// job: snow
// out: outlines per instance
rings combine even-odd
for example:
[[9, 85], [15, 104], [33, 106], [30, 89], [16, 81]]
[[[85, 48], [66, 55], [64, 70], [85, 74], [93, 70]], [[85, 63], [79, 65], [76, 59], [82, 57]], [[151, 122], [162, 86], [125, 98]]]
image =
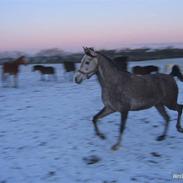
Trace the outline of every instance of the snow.
[[[99, 124], [100, 130], [107, 135], [107, 140], [101, 140], [95, 136], [93, 127], [91, 121], [92, 117], [103, 107], [100, 95], [100, 88], [94, 77], [86, 81], [80, 85], [65, 80], [63, 76], [63, 68], [59, 65], [55, 65], [58, 75], [58, 81], [49, 81], [45, 82], [41, 81], [38, 73], [31, 72], [31, 66], [26, 67], [22, 66], [19, 81], [19, 88], [1, 88], [0, 97], [0, 183], [48, 183], [52, 182], [57, 183], [126, 183], [130, 182], [149, 183], [162, 183], [173, 182], [173, 173], [183, 173], [183, 155], [182, 151], [183, 143], [183, 134], [177, 132], [175, 127], [177, 115], [176, 112], [168, 111], [171, 117], [171, 123], [168, 138], [164, 141], [159, 142], [154, 139], [163, 132], [163, 120], [156, 110], [153, 108], [147, 110], [130, 113], [124, 135], [122, 147], [117, 151], [113, 151], [109, 148], [115, 143], [118, 134], [119, 114], [115, 113], [101, 120]], [[171, 63], [176, 63], [180, 64], [181, 59], [172, 59], [163, 61], [153, 62], [161, 66]], [[98, 156], [101, 160], [94, 164], [87, 164], [84, 159], [91, 156]], [[180, 90], [179, 103], [183, 103], [183, 86], [181, 82], [177, 81]], [[138, 65], [138, 63], [130, 63], [130, 66], [134, 65]], [[147, 64], [151, 62], [142, 62], [140, 64]], [[153, 154], [158, 154], [158, 156], [153, 156]]]

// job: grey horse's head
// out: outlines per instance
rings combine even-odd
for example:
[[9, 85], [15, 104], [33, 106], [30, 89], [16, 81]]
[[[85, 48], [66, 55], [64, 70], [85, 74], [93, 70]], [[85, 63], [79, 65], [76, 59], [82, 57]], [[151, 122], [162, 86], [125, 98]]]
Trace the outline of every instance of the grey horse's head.
[[96, 73], [98, 68], [98, 63], [97, 52], [92, 48], [83, 47], [85, 55], [84, 53], [84, 55], [81, 61], [81, 64], [79, 69], [76, 74], [75, 78], [75, 82], [79, 84], [80, 84], [83, 80], [88, 79]]

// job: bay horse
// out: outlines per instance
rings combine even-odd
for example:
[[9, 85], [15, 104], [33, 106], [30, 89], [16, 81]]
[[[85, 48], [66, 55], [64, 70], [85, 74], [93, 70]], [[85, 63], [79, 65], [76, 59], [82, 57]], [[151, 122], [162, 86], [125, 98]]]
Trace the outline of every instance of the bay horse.
[[120, 125], [119, 134], [117, 141], [112, 147], [113, 150], [117, 150], [120, 146], [128, 115], [129, 111], [137, 111], [146, 109], [150, 108], [154, 106], [160, 114], [161, 114], [165, 121], [165, 127], [163, 133], [159, 136], [157, 138], [158, 141], [164, 140], [167, 135], [168, 128], [170, 119], [166, 111], [165, 107], [178, 112], [178, 116], [176, 125], [177, 131], [183, 133], [183, 129], [181, 125], [181, 118], [183, 106], [177, 103], [178, 92], [178, 88], [176, 83], [173, 77], [169, 75], [159, 73], [151, 75], [144, 75], [140, 76], [127, 72], [119, 71], [113, 63], [113, 61], [107, 57], [105, 55], [90, 48], [84, 48], [84, 55], [81, 61], [80, 67], [76, 74], [75, 78], [75, 82], [79, 84], [84, 80], [89, 78], [96, 74], [100, 84], [102, 92], [102, 99], [104, 106], [102, 110], [96, 114], [93, 118], [93, 123], [96, 134], [98, 136], [102, 139], [106, 139], [105, 138], [104, 134], [100, 132], [99, 127], [98, 129], [97, 121], [105, 116], [115, 112], [120, 112], [121, 116], [121, 121]]
[[34, 67], [33, 65], [32, 71], [39, 71], [41, 74], [41, 80], [43, 80], [44, 82], [45, 78], [44, 76], [47, 75], [52, 75], [55, 80], [56, 80], [56, 75], [54, 67], [48, 66], [39, 65], [35, 65]]
[[4, 62], [2, 66], [2, 82], [5, 82], [7, 79], [8, 75], [13, 75], [14, 77], [14, 87], [17, 87], [18, 85], [18, 80], [19, 66], [22, 65], [27, 65], [28, 63], [27, 58], [26, 60], [25, 56], [22, 56], [20, 57], [15, 60], [7, 62]]
[[134, 66], [132, 69], [132, 73], [139, 75], [143, 75], [150, 74], [153, 72], [157, 72], [156, 73], [160, 70], [159, 69], [157, 66], [151, 65], [147, 65], [149, 66]]

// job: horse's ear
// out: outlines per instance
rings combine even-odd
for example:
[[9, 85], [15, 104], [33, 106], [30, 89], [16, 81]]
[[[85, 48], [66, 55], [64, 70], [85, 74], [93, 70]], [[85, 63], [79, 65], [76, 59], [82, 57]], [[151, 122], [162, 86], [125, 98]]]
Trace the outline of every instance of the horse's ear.
[[96, 57], [97, 55], [97, 54], [94, 49], [95, 48], [88, 48], [89, 52], [92, 57]]
[[97, 54], [94, 49], [94, 48], [83, 47], [85, 54], [92, 57], [96, 57], [97, 55]]
[[86, 55], [88, 51], [88, 48], [83, 46], [83, 49], [85, 53]]

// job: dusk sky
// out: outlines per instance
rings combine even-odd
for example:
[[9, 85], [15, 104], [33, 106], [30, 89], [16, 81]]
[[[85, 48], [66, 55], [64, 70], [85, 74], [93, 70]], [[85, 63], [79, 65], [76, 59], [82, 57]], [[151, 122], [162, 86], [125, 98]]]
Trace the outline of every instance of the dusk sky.
[[69, 51], [76, 51], [81, 50], [82, 46], [92, 46], [98, 48], [118, 48], [127, 47], [135, 45], [161, 44], [170, 45], [174, 43], [179, 44], [183, 43], [183, 0], [0, 0], [0, 51], [13, 50], [35, 50], [59, 47], [58, 48]]

